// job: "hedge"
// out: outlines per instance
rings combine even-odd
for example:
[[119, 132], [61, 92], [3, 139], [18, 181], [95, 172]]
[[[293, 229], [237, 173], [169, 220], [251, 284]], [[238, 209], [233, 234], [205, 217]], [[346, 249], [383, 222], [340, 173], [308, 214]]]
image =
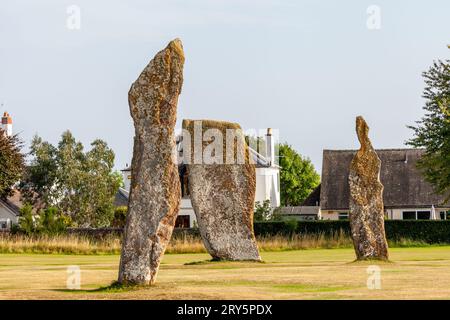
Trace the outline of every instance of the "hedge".
[[[388, 240], [397, 241], [401, 239], [407, 239], [432, 243], [450, 243], [450, 220], [441, 221], [423, 220], [386, 220], [385, 225], [386, 233]], [[350, 236], [350, 226], [348, 220], [324, 221], [300, 221], [290, 220], [292, 221], [258, 222], [254, 222], [254, 231], [257, 236], [287, 235], [298, 234], [323, 234], [327, 236], [341, 232]], [[91, 229], [75, 229], [68, 229], [68, 234], [81, 235], [97, 238], [101, 238], [110, 235], [120, 236], [123, 230], [119, 228]], [[199, 237], [199, 229], [175, 229], [173, 233], [174, 237], [192, 236]]]
[[[390, 240], [396, 241], [402, 239], [408, 239], [430, 243], [450, 243], [450, 220], [441, 221], [425, 220], [385, 220], [386, 237]], [[336, 221], [288, 221], [266, 222], [255, 222], [254, 225], [255, 234], [259, 236], [267, 236], [281, 234], [281, 235], [298, 234], [319, 234], [330, 235], [341, 232], [350, 236], [350, 225], [348, 220], [338, 220]]]

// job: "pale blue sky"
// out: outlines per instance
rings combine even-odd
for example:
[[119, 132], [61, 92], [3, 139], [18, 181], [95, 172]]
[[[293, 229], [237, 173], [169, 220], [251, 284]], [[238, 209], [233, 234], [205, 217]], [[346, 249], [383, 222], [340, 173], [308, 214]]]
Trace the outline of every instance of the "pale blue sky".
[[[358, 148], [354, 129], [354, 116], [363, 115], [371, 127], [371, 137], [376, 148], [401, 148], [412, 133], [405, 127], [422, 116], [422, 72], [437, 58], [449, 58], [450, 52], [446, 46], [450, 41], [450, 0], [416, 1], [370, 1], [358, 0], [348, 1], [202, 0], [187, 1], [89, 0], [13, 0], [0, 2], [0, 102], [14, 117], [15, 129], [28, 142], [35, 133], [56, 144], [62, 131], [69, 129], [86, 145], [95, 138], [105, 139], [116, 152], [116, 167], [120, 168], [131, 161], [133, 130], [127, 102], [128, 89], [151, 58], [173, 38], [178, 37], [183, 41], [186, 55], [185, 82], [179, 104], [178, 118], [205, 118], [237, 121], [245, 128], [276, 128], [280, 130], [281, 140], [289, 142], [302, 154], [310, 157], [320, 172], [323, 149]], [[369, 30], [366, 25], [368, 5], [378, 5], [381, 9], [381, 30]], [[81, 8], [81, 30], [66, 29], [67, 9], [72, 4]]]

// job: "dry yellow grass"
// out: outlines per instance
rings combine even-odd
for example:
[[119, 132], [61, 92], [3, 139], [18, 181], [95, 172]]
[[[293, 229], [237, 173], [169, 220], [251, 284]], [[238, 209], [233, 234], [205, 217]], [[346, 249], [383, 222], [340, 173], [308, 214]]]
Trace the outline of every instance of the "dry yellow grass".
[[[207, 254], [169, 254], [164, 257], [156, 285], [152, 287], [133, 290], [96, 290], [109, 284], [117, 278], [119, 257], [115, 255], [90, 256], [72, 255], [0, 254], [0, 299], [450, 299], [450, 247], [428, 247], [426, 248], [395, 248], [390, 250], [392, 262], [388, 263], [365, 262], [353, 263], [354, 253], [352, 249], [316, 249], [296, 251], [270, 252], [262, 252], [264, 263], [236, 262], [214, 262], [192, 263], [209, 259]], [[66, 290], [67, 269], [68, 265], [78, 265], [81, 269], [81, 291]], [[376, 263], [381, 269], [381, 290], [371, 290], [367, 288], [367, 266]]]
[[[20, 235], [8, 236], [0, 235], [0, 253], [25, 253], [48, 254], [65, 254], [98, 255], [119, 254], [121, 249], [121, 240], [117, 237], [109, 237], [99, 240], [95, 240], [87, 237], [79, 236], [70, 236], [66, 235], [49, 237], [50, 236], [39, 236], [29, 237]], [[337, 233], [331, 236], [324, 236], [323, 234], [313, 235], [303, 235], [258, 237], [257, 240], [260, 251], [265, 252], [310, 249], [352, 248], [352, 242], [350, 238], [342, 233]], [[173, 237], [166, 251], [167, 254], [206, 253], [206, 250], [201, 239], [190, 235]], [[407, 239], [403, 239], [395, 243], [389, 242], [390, 247], [401, 247], [428, 246], [426, 243], [413, 241]]]
[[[110, 237], [100, 240], [94, 240], [86, 237], [78, 236], [66, 236], [68, 235], [50, 237], [46, 236], [38, 236], [30, 237], [19, 235], [12, 236], [0, 236], [0, 253], [32, 253], [55, 254], [119, 254], [121, 247], [120, 239], [116, 237]], [[343, 234], [337, 234], [331, 237], [326, 237], [323, 235], [295, 235], [291, 237], [282, 236], [258, 237], [258, 244], [261, 251], [276, 251], [293, 250], [317, 248], [342, 248], [351, 246], [351, 240]], [[198, 237], [188, 236], [173, 237], [167, 249], [166, 253], [206, 253], [202, 240]]]

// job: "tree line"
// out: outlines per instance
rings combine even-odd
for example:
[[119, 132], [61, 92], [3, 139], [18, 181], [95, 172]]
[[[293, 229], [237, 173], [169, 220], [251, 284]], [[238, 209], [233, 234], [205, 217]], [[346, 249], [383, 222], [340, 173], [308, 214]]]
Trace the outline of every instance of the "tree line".
[[[21, 153], [23, 145], [17, 135], [10, 137], [0, 133], [0, 164], [2, 173], [0, 177], [0, 197], [5, 198], [12, 194], [14, 187], [21, 192], [22, 202], [26, 204], [22, 209], [21, 221], [29, 230], [33, 230], [32, 225], [37, 229], [39, 223], [48, 222], [47, 225], [62, 225], [76, 227], [108, 227], [114, 219], [114, 200], [119, 188], [123, 183], [120, 173], [114, 170], [115, 154], [105, 141], [98, 139], [91, 142], [89, 151], [85, 151], [82, 143], [76, 140], [69, 130], [62, 134], [59, 143], [55, 146], [36, 135], [32, 140], [29, 153], [25, 155]], [[36, 212], [37, 220], [32, 217], [32, 212]], [[25, 164], [26, 155], [29, 159], [29, 163]]]

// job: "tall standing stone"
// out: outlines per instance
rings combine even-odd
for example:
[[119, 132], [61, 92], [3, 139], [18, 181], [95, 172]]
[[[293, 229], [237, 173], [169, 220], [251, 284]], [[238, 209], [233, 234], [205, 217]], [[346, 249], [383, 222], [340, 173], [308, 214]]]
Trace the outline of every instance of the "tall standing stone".
[[[201, 121], [183, 120], [183, 126], [184, 132], [188, 132], [190, 141], [183, 140], [183, 151], [184, 155], [191, 150], [190, 164], [187, 164], [190, 196], [204, 244], [213, 259], [226, 260], [261, 260], [259, 254], [253, 230], [253, 218], [256, 187], [256, 180], [255, 167], [249, 159], [249, 150], [240, 126], [235, 123], [205, 120]], [[200, 133], [196, 128], [200, 123]], [[230, 140], [231, 134], [237, 135]], [[216, 148], [210, 148], [215, 143]], [[214, 159], [207, 159], [212, 155]]]
[[352, 237], [356, 254], [358, 260], [373, 259], [388, 260], [388, 246], [385, 234], [384, 221], [383, 186], [380, 181], [380, 174], [381, 162], [373, 147], [368, 137], [369, 127], [363, 118], [360, 115], [356, 120], [356, 130], [361, 146], [351, 162], [349, 177], [350, 195], [350, 221]]
[[176, 122], [177, 104], [183, 81], [183, 75], [184, 55], [181, 41], [177, 39], [170, 42], [166, 48], [158, 53], [150, 62], [132, 85], [128, 95], [131, 115], [134, 121], [135, 131], [131, 185], [127, 221], [124, 234], [119, 273], [119, 282], [123, 284], [154, 284], [161, 260], [171, 236], [179, 209], [180, 197], [180, 186], [177, 166], [174, 158], [175, 142], [174, 130]]

